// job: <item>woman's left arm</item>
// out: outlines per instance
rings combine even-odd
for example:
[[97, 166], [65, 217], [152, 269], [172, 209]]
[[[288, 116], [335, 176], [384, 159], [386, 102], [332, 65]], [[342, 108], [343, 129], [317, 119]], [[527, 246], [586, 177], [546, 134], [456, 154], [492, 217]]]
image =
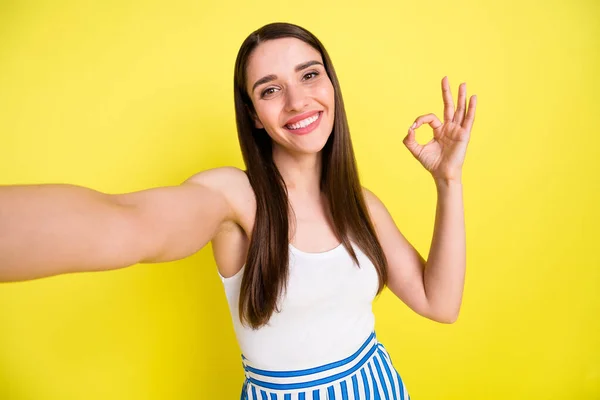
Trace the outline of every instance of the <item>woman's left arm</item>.
[[[444, 124], [433, 114], [423, 115], [416, 119], [404, 140], [404, 144], [415, 157], [433, 176], [437, 191], [437, 204], [434, 231], [428, 259], [424, 260], [398, 229], [391, 216], [381, 201], [372, 193], [365, 190], [366, 198], [376, 231], [388, 263], [388, 286], [392, 292], [416, 312], [433, 320], [445, 323], [452, 323], [457, 319], [462, 299], [466, 262], [465, 225], [462, 186], [462, 169], [474, 119], [476, 104], [476, 95], [470, 98], [468, 109], [466, 107], [466, 84], [459, 85], [458, 108], [454, 113], [454, 106], [447, 77], [442, 78], [442, 94], [444, 102]], [[418, 144], [415, 139], [415, 129], [426, 123], [433, 127], [434, 138], [425, 145]]]
[[433, 236], [427, 261], [424, 271], [424, 289], [430, 307], [443, 322], [451, 323], [457, 320], [462, 300], [466, 263], [465, 227], [462, 188], [462, 183], [453, 181], [436, 181], [437, 197], [437, 204]]

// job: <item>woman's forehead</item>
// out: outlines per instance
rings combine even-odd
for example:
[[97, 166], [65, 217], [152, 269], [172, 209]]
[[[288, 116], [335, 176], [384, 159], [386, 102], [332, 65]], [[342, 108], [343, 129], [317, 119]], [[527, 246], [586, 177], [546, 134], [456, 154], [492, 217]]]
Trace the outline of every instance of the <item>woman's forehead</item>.
[[322, 58], [318, 50], [301, 40], [294, 38], [282, 38], [263, 42], [257, 46], [248, 60], [247, 69], [247, 76], [249, 83], [266, 75], [284, 75], [295, 73], [294, 68], [298, 65], [312, 60], [316, 60], [322, 62]]

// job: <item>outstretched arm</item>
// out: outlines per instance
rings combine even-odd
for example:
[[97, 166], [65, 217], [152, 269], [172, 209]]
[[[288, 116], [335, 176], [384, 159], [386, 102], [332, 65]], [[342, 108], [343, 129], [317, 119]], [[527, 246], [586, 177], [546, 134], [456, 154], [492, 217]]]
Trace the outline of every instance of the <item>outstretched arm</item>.
[[0, 187], [0, 282], [30, 280], [64, 273], [108, 270], [126, 267], [138, 263], [150, 263], [177, 260], [193, 254], [209, 242], [223, 221], [235, 218], [226, 194], [226, 186], [234, 184], [235, 176], [244, 172], [230, 168], [220, 168], [201, 172], [180, 185], [154, 188], [132, 193], [110, 195], [83, 187], [71, 185], [29, 185]]

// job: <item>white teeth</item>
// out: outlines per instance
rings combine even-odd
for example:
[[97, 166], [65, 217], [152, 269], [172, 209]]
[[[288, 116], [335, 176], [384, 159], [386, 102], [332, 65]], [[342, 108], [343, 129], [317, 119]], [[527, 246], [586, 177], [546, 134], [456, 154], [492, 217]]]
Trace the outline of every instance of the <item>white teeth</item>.
[[310, 117], [300, 121], [294, 124], [289, 125], [289, 124], [285, 126], [293, 130], [303, 128], [311, 124], [316, 121], [319, 117], [320, 112]]

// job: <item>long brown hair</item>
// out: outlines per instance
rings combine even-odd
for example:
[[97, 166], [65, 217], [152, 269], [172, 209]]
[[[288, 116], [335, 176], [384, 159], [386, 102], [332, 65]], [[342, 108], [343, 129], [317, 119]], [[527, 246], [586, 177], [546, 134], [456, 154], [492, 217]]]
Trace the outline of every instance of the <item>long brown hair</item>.
[[379, 279], [378, 295], [387, 282], [387, 263], [367, 209], [359, 179], [340, 87], [336, 74], [329, 56], [321, 42], [311, 33], [299, 26], [287, 23], [273, 23], [264, 26], [249, 35], [241, 46], [236, 59], [234, 78], [235, 108], [239, 142], [246, 167], [246, 173], [256, 196], [256, 215], [242, 281], [239, 302], [239, 316], [241, 321], [256, 329], [267, 323], [273, 312], [279, 312], [277, 300], [286, 287], [289, 269], [288, 261], [289, 241], [289, 206], [286, 185], [273, 160], [271, 139], [265, 130], [255, 128], [252, 117], [254, 107], [247, 92], [246, 69], [248, 60], [254, 49], [262, 42], [281, 38], [292, 37], [301, 40], [320, 52], [326, 71], [335, 91], [335, 112], [332, 132], [322, 151], [322, 169], [320, 188], [327, 199], [335, 233], [358, 266], [358, 259], [351, 245], [350, 237], [375, 265]]

